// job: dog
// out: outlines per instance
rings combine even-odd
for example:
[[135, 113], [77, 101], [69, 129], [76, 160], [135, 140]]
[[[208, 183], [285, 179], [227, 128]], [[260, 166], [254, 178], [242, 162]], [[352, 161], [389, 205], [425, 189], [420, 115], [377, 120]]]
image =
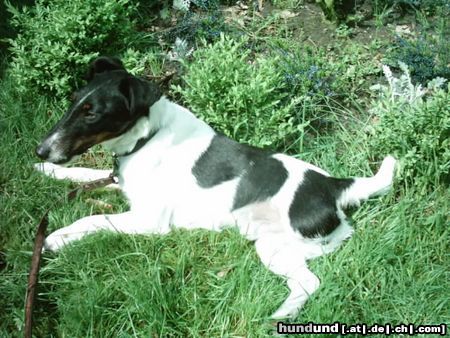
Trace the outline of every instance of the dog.
[[87, 181], [106, 176], [112, 171], [61, 167], [94, 145], [101, 144], [117, 156], [117, 172], [120, 187], [130, 202], [130, 211], [121, 214], [88, 216], [50, 234], [45, 241], [46, 249], [55, 251], [63, 246], [88, 234], [104, 229], [129, 234], [168, 233], [172, 226], [190, 229], [199, 228], [218, 231], [228, 226], [236, 226], [247, 239], [255, 242], [256, 250], [263, 264], [274, 273], [286, 278], [291, 294], [271, 317], [276, 319], [296, 316], [307, 299], [319, 286], [319, 279], [308, 269], [307, 260], [333, 251], [354, 232], [347, 221], [343, 210], [350, 206], [357, 206], [369, 197], [386, 193], [392, 184], [396, 160], [390, 156], [386, 156], [376, 176], [359, 178], [334, 178], [320, 168], [289, 156], [238, 143], [214, 130], [188, 110], [165, 97], [156, 84], [128, 73], [119, 58], [99, 57], [91, 63], [87, 77], [87, 85], [73, 95], [74, 100], [69, 110], [36, 148], [36, 155], [46, 162], [39, 164], [37, 168], [49, 176], [77, 181]]

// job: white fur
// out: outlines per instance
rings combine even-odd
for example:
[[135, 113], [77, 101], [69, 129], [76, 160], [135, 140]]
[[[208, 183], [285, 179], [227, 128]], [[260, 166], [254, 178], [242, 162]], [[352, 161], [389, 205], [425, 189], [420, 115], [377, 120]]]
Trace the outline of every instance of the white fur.
[[374, 177], [366, 178], [356, 178], [356, 182], [350, 188], [343, 192], [337, 204], [341, 207], [352, 206], [358, 206], [360, 202], [366, 200], [371, 196], [375, 196], [385, 194], [390, 188], [392, 184], [396, 161], [392, 156], [387, 156], [383, 161], [378, 173]]
[[49, 144], [54, 146], [50, 147], [50, 152], [48, 157], [48, 161], [51, 162], [58, 162], [63, 159], [64, 159], [63, 152], [64, 148], [64, 144], [63, 140], [65, 135], [64, 134], [60, 132], [55, 132], [51, 137], [47, 139], [43, 145]]
[[[208, 147], [215, 134], [213, 130], [189, 111], [163, 97], [151, 107], [149, 116], [141, 118], [133, 128], [122, 136], [103, 143], [107, 148], [120, 155], [133, 149], [138, 139], [146, 136], [153, 130], [158, 130], [154, 137], [137, 152], [121, 159], [119, 176], [121, 188], [129, 200], [131, 208], [129, 212], [116, 215], [100, 215], [85, 217], [67, 227], [57, 230], [46, 238], [46, 249], [56, 250], [68, 243], [100, 229], [106, 229], [127, 233], [167, 233], [171, 225], [186, 228], [199, 228], [219, 230], [225, 226], [236, 225], [245, 237], [256, 242], [256, 249], [264, 265], [275, 273], [286, 277], [291, 293], [272, 317], [279, 318], [296, 315], [310, 294], [319, 287], [320, 281], [307, 267], [307, 260], [332, 251], [344, 240], [350, 236], [353, 230], [347, 223], [341, 207], [352, 204], [356, 204], [372, 195], [383, 191], [391, 185], [395, 162], [391, 157], [386, 158], [378, 174], [371, 178], [360, 178], [337, 200], [338, 214], [342, 224], [326, 238], [306, 239], [291, 228], [288, 212], [296, 190], [307, 170], [315, 170], [324, 175], [329, 176], [326, 172], [315, 166], [282, 154], [272, 156], [282, 162], [288, 173], [288, 178], [276, 195], [266, 201], [255, 203], [232, 211], [233, 199], [240, 177], [207, 189], [200, 187], [191, 171], [195, 162]], [[107, 175], [110, 171], [54, 167], [46, 163], [41, 171], [57, 178], [82, 179], [85, 174], [89, 179]]]

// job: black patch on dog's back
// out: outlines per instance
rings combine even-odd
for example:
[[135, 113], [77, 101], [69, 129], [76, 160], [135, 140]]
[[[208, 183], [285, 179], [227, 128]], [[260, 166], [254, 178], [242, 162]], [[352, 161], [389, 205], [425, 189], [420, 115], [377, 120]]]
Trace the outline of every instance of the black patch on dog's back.
[[242, 177], [238, 185], [236, 193], [234, 197], [233, 210], [244, 206], [250, 203], [264, 200], [274, 195], [281, 187], [287, 178], [287, 171], [284, 167], [281, 162], [271, 157], [272, 153], [268, 151], [239, 143], [230, 139], [223, 135], [214, 135], [214, 137], [206, 151], [199, 158], [192, 169], [192, 173], [196, 178], [198, 185], [204, 188], [209, 188], [238, 177]]
[[352, 179], [339, 179], [331, 177], [327, 177], [313, 170], [309, 170], [305, 172], [303, 180], [299, 185], [296, 191], [291, 205], [289, 209], [289, 215], [291, 226], [305, 237], [311, 238], [318, 236], [326, 236], [336, 229], [340, 222], [337, 213], [336, 201], [339, 197], [342, 191], [350, 187], [354, 180]]
[[272, 157], [266, 157], [258, 159], [248, 168], [239, 182], [237, 190], [235, 195], [232, 209], [235, 210], [254, 202], [263, 201], [275, 195], [280, 189], [285, 182], [288, 176], [288, 172], [280, 161]]
[[215, 135], [206, 151], [198, 159], [192, 169], [192, 173], [195, 177], [199, 186], [207, 189], [240, 176], [244, 170], [248, 167], [249, 162], [252, 158], [257, 157], [257, 149], [249, 146], [240, 144], [222, 135]]

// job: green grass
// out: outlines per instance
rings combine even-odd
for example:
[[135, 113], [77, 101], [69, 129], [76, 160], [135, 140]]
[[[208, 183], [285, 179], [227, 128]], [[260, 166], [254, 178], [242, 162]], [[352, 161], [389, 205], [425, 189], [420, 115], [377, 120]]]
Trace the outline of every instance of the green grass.
[[[269, 317], [289, 294], [285, 282], [262, 266], [251, 243], [243, 239], [234, 228], [221, 232], [175, 230], [166, 236], [134, 236], [104, 233], [88, 236], [55, 254], [44, 253], [34, 316], [34, 332], [37, 337], [268, 337], [273, 335], [274, 323]], [[311, 261], [311, 268], [321, 279], [322, 284], [293, 322], [393, 324], [407, 323], [432, 324], [450, 323], [449, 226], [449, 187], [436, 185], [431, 189], [422, 189], [427, 178], [416, 177], [414, 186], [397, 178], [392, 191], [386, 196], [372, 199], [352, 213], [355, 235], [333, 254]], [[121, 212], [127, 209], [127, 203], [119, 192], [98, 191], [80, 194], [72, 203], [54, 204], [73, 185], [68, 182], [55, 181], [33, 171], [32, 166], [37, 160], [33, 148], [63, 112], [63, 106], [45, 97], [31, 97], [17, 94], [14, 82], [6, 74], [0, 84], [0, 270], [0, 337], [23, 336], [24, 298], [36, 224], [46, 209], [51, 206], [49, 232], [90, 214]], [[371, 152], [373, 141], [368, 133], [374, 117], [366, 100], [361, 99], [349, 111], [338, 104], [319, 108], [330, 113], [326, 117], [334, 126], [330, 129], [299, 133], [289, 146], [289, 152], [295, 156], [315, 164], [340, 177], [372, 175], [376, 170], [383, 154]], [[110, 160], [101, 150], [95, 149], [81, 160], [84, 165], [99, 167], [107, 166]], [[348, 98], [359, 90], [364, 77], [355, 76], [353, 89]], [[111, 211], [92, 203], [93, 198], [113, 205]], [[373, 68], [361, 69], [362, 65], [357, 65], [357, 71], [371, 73]], [[342, 65], [355, 62], [342, 56]], [[330, 55], [334, 62], [339, 62], [339, 57]], [[438, 157], [434, 157], [435, 164], [443, 160]]]
[[[268, 317], [286, 297], [287, 289], [282, 279], [269, 272], [260, 264], [252, 245], [231, 229], [222, 233], [177, 230], [166, 236], [130, 236], [102, 233], [90, 236], [58, 253], [44, 255], [35, 313], [35, 333], [39, 336], [95, 337], [170, 337], [262, 337], [271, 335], [273, 324]], [[449, 321], [448, 270], [448, 196], [443, 189], [418, 199], [414, 190], [395, 190], [387, 196], [369, 201], [352, 216], [357, 230], [352, 239], [334, 254], [313, 261], [312, 268], [322, 281], [322, 286], [311, 298], [295, 322], [396, 323], [416, 323], [431, 324]], [[2, 83], [1, 94], [5, 109], [2, 113], [2, 143], [11, 146], [2, 148], [1, 177], [2, 200], [1, 247], [7, 264], [1, 273], [0, 293], [8, 296], [0, 298], [1, 315], [0, 336], [20, 336], [23, 324], [23, 303], [35, 226], [44, 210], [68, 190], [69, 183], [53, 181], [34, 172], [31, 168], [35, 160], [32, 149], [55, 117], [47, 121], [46, 113], [52, 105], [45, 99], [27, 99], [14, 96], [14, 89], [7, 79]], [[342, 127], [333, 135], [325, 136], [305, 150], [302, 156], [341, 176], [370, 174], [372, 165], [367, 162], [365, 144], [352, 141], [363, 125], [354, 121], [355, 131]], [[86, 202], [88, 197], [119, 204], [113, 212], [124, 210], [127, 206], [119, 194], [100, 191], [79, 196], [75, 201], [53, 209], [50, 215], [50, 231], [91, 213], [106, 212]]]

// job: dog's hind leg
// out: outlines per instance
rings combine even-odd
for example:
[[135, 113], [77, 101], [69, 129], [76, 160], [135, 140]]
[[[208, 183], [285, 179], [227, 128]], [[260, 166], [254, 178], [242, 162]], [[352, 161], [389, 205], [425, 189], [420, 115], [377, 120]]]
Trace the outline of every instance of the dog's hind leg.
[[383, 161], [379, 170], [375, 176], [371, 177], [366, 177], [354, 178], [354, 182], [350, 187], [343, 191], [340, 197], [338, 198], [337, 203], [340, 207], [344, 208], [355, 205], [358, 206], [363, 201], [372, 196], [382, 195], [388, 192], [392, 185], [396, 164], [396, 160], [391, 156], [387, 156]]
[[[65, 167], [51, 163], [47, 162], [34, 164], [34, 169], [50, 177], [60, 180], [67, 179], [74, 182], [83, 183], [91, 181], [108, 177], [112, 172], [112, 170], [106, 170], [94, 169], [78, 167]], [[106, 187], [118, 189], [120, 188], [118, 184], [111, 184]]]
[[295, 317], [308, 298], [319, 287], [320, 282], [317, 276], [309, 270], [306, 261], [310, 255], [317, 254], [314, 252], [308, 252], [308, 250], [316, 251], [316, 246], [312, 244], [309, 249], [309, 244], [291, 241], [284, 236], [266, 236], [258, 239], [255, 243], [256, 249], [259, 256], [264, 265], [276, 274], [287, 278], [287, 284], [290, 290], [289, 296], [271, 317], [275, 319], [279, 319], [287, 317]]

